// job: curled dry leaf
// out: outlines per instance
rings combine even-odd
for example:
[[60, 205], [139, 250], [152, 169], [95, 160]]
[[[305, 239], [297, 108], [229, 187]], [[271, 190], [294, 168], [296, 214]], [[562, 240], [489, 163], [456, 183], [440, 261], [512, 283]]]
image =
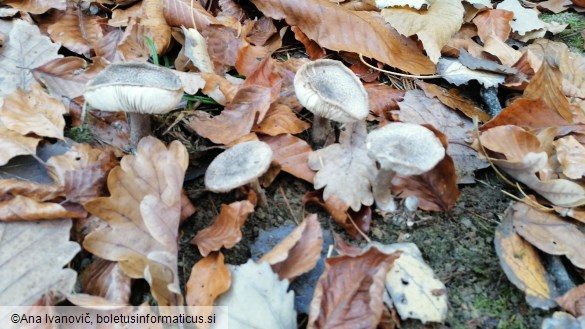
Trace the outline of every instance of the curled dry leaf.
[[210, 226], [198, 232], [196, 236], [191, 241], [191, 243], [197, 245], [200, 252], [203, 256], [207, 256], [210, 252], [219, 250], [223, 247], [227, 248], [231, 248], [242, 239], [241, 228], [248, 217], [248, 215], [254, 211], [254, 205], [250, 202], [246, 200], [232, 203], [228, 205], [222, 205], [220, 213]]
[[220, 252], [213, 252], [196, 263], [193, 267], [189, 278], [186, 284], [186, 306], [212, 306], [217, 297], [225, 292], [230, 288], [231, 282], [231, 273], [224, 263], [224, 255]]
[[35, 305], [45, 294], [49, 295], [62, 296], [73, 290], [77, 275], [73, 269], [63, 267], [73, 259], [80, 249], [77, 243], [69, 241], [69, 235], [72, 223], [68, 218], [63, 220], [13, 223], [0, 223], [0, 265], [0, 305]]
[[94, 46], [103, 36], [101, 25], [105, 24], [106, 19], [95, 16], [86, 16], [78, 6], [69, 8], [61, 15], [56, 20], [56, 22], [48, 26], [48, 33], [53, 41], [76, 53], [89, 58]]
[[552, 109], [569, 122], [573, 122], [573, 115], [569, 109], [569, 102], [563, 93], [563, 79], [561, 71], [557, 68], [551, 66], [548, 62], [544, 61], [540, 68], [536, 73], [526, 88], [523, 97], [529, 99], [541, 99]]
[[[359, 53], [411, 73], [420, 74], [429, 74], [435, 71], [433, 63], [424, 56], [413, 41], [401, 35], [386, 24], [379, 13], [367, 11], [352, 11], [329, 1], [319, 0], [298, 0], [293, 2], [281, 0], [277, 1], [259, 0], [252, 0], [255, 6], [267, 16], [276, 20], [285, 19], [289, 25], [296, 26], [309, 38], [325, 48], [337, 51], [347, 51]], [[341, 30], [352, 31], [352, 33], [337, 33]]]
[[290, 234], [270, 251], [257, 261], [259, 262], [266, 262], [271, 265], [273, 271], [278, 274], [280, 280], [286, 279], [290, 282], [299, 276], [313, 269], [320, 258], [323, 241], [323, 234], [316, 214], [311, 214], [304, 219]]
[[537, 250], [529, 243], [523, 239], [514, 231], [513, 222], [514, 209], [511, 207], [506, 210], [501, 223], [496, 229], [494, 242], [497, 255], [499, 259], [501, 267], [508, 278], [513, 284], [526, 294], [526, 300], [530, 306], [545, 309], [557, 306], [554, 300], [558, 294], [551, 278], [544, 268]]
[[271, 329], [297, 329], [297, 315], [294, 309], [294, 293], [288, 290], [289, 284], [287, 280], [279, 281], [277, 276], [266, 262], [258, 264], [249, 259], [245, 264], [237, 266], [230, 266], [232, 277], [232, 284], [230, 289], [217, 300], [215, 304], [219, 306], [227, 306], [229, 310], [228, 318], [219, 317], [217, 327], [227, 326], [228, 322], [231, 327], [246, 329], [262, 328]]
[[110, 225], [91, 233], [85, 238], [84, 245], [85, 249], [102, 258], [113, 261], [118, 261], [123, 272], [132, 278], [145, 278], [150, 285], [152, 294], [160, 306], [182, 305], [182, 297], [179, 285], [177, 269], [177, 258], [178, 248], [177, 241], [178, 229], [181, 213], [182, 187], [184, 174], [188, 164], [188, 155], [184, 146], [176, 140], [167, 147], [154, 137], [145, 137], [138, 144], [135, 155], [127, 155], [121, 161], [120, 166], [112, 169], [108, 177], [108, 186], [111, 196], [96, 198], [84, 204], [85, 208], [93, 214], [106, 221]]
[[6, 200], [0, 201], [0, 221], [27, 221], [49, 219], [74, 218], [82, 218], [88, 215], [83, 208], [75, 204], [65, 203], [41, 202], [23, 195], [16, 195]]
[[292, 110], [288, 106], [276, 103], [273, 103], [267, 112], [265, 117], [261, 123], [255, 125], [252, 130], [257, 133], [273, 136], [284, 134], [298, 134], [309, 128], [310, 124], [298, 118]]
[[262, 136], [261, 140], [269, 145], [273, 152], [273, 161], [280, 165], [281, 169], [286, 172], [304, 180], [310, 183], [313, 183], [315, 173], [309, 167], [307, 163], [309, 155], [312, 151], [311, 147], [303, 140], [289, 134], [283, 134], [276, 136]]
[[458, 86], [464, 85], [468, 83], [472, 80], [475, 80], [481, 84], [486, 88], [496, 87], [505, 82], [505, 76], [501, 74], [470, 69], [465, 66], [458, 60], [450, 58], [440, 58], [436, 67], [438, 72], [445, 80]]
[[39, 80], [54, 94], [64, 96], [73, 99], [84, 94], [86, 82], [100, 71], [108, 65], [107, 61], [102, 58], [93, 58], [93, 63], [88, 65], [86, 61], [78, 57], [67, 57], [53, 60], [33, 70], [33, 75]]
[[556, 151], [556, 155], [560, 165], [560, 167], [564, 175], [572, 179], [579, 179], [585, 175], [585, 148], [582, 144], [578, 142], [576, 138], [571, 135], [553, 141]]
[[499, 9], [490, 9], [480, 12], [473, 20], [473, 22], [477, 27], [479, 39], [483, 42], [487, 42], [489, 36], [495, 37], [503, 42], [507, 40], [511, 31], [510, 22], [514, 17], [514, 13], [507, 10]]
[[563, 309], [575, 316], [585, 316], [585, 284], [582, 284], [574, 288], [569, 291], [562, 296], [557, 298], [556, 300]]
[[111, 302], [125, 305], [129, 304], [131, 292], [132, 279], [122, 271], [118, 262], [113, 262], [99, 258], [97, 258], [85, 269], [81, 277], [83, 291], [89, 295], [102, 297]]
[[[163, 10], [164, 16], [170, 26], [179, 27], [184, 26], [188, 28], [196, 28], [200, 31], [211, 24], [219, 24], [218, 20], [215, 17], [205, 10], [199, 1], [183, 0], [164, 0], [163, 3]], [[193, 26], [193, 19], [196, 26]]]
[[309, 320], [307, 328], [311, 329], [320, 328], [375, 328], [380, 321], [384, 307], [383, 299], [385, 278], [397, 257], [397, 254], [387, 255], [374, 247], [357, 257], [342, 256], [327, 258], [325, 271], [319, 281], [315, 290], [310, 308]]
[[188, 29], [183, 26], [181, 27], [185, 37], [185, 42], [183, 51], [186, 57], [198, 68], [200, 72], [213, 73], [215, 72], [215, 70], [209, 54], [207, 44], [207, 40], [201, 35], [197, 29], [192, 28]]
[[585, 268], [585, 256], [582, 251], [583, 245], [585, 245], [585, 234], [582, 233], [577, 226], [569, 222], [565, 221], [555, 214], [541, 212], [522, 203], [518, 202], [512, 208], [511, 214], [514, 227], [517, 233], [537, 248], [547, 253], [554, 255], [564, 255], [576, 266], [582, 269]]
[[[38, 138], [25, 136], [15, 131], [9, 129], [4, 126], [0, 120], [0, 148], [3, 152], [0, 152], [0, 166], [5, 165], [11, 159], [19, 155], [26, 155], [35, 154], [37, 146], [41, 139]], [[2, 107], [2, 102], [0, 102], [0, 107]]]
[[67, 8], [67, 0], [7, 0], [3, 2], [3, 5], [8, 5], [21, 11], [27, 12], [31, 14], [42, 14], [46, 12], [51, 9], [64, 10]]
[[310, 59], [314, 61], [318, 59], [326, 57], [326, 51], [316, 42], [308, 38], [302, 31], [298, 26], [292, 26], [290, 30], [294, 32], [295, 39], [303, 44], [306, 52]]
[[435, 97], [441, 101], [445, 105], [449, 107], [460, 111], [469, 118], [478, 117], [479, 121], [486, 122], [490, 119], [490, 115], [485, 112], [472, 101], [460, 95], [458, 89], [452, 88], [448, 90], [437, 85], [425, 83], [421, 81], [416, 83], [425, 93], [427, 97], [431, 98]]
[[368, 94], [368, 99], [370, 110], [379, 120], [384, 121], [390, 119], [390, 110], [398, 110], [398, 102], [403, 100], [405, 93], [405, 91], [393, 88], [384, 84], [364, 84], [365, 89]]

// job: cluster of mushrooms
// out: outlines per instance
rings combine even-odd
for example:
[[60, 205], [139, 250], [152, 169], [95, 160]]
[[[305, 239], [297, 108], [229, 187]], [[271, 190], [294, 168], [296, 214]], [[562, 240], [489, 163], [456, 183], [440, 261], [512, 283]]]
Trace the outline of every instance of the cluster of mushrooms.
[[[180, 79], [170, 69], [147, 63], [128, 62], [111, 64], [87, 83], [84, 95], [88, 105], [103, 111], [126, 111], [130, 129], [130, 148], [132, 151], [141, 138], [151, 133], [150, 115], [167, 113], [176, 108], [183, 95], [183, 89]], [[364, 124], [369, 112], [368, 94], [357, 76], [340, 62], [328, 59], [321, 59], [304, 64], [299, 68], [294, 80], [295, 92], [301, 104], [314, 115], [312, 138], [315, 143], [323, 143], [331, 130], [330, 120], [344, 125]], [[369, 132], [365, 145], [369, 154], [379, 165], [378, 173], [372, 188], [377, 208], [384, 212], [395, 212], [397, 207], [391, 192], [391, 182], [394, 175], [419, 175], [428, 171], [444, 158], [445, 150], [440, 141], [431, 130], [416, 124], [393, 122]], [[246, 185], [257, 193], [259, 206], [266, 206], [266, 199], [257, 179], [268, 170], [272, 160], [272, 150], [265, 142], [251, 141], [237, 144], [217, 156], [208, 167], [204, 179], [206, 188], [213, 192], [227, 192]]]

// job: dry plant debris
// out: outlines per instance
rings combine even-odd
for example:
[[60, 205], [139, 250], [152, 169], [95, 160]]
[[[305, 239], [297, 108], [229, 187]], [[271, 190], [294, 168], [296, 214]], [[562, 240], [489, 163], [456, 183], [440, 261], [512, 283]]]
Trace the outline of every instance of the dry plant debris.
[[[148, 295], [159, 305], [229, 305], [229, 324], [238, 328], [396, 328], [410, 321], [441, 323], [449, 320], [447, 287], [424, 261], [425, 245], [372, 243], [371, 225], [388, 217], [419, 216], [422, 210], [450, 214], [461, 194], [460, 185], [476, 183], [475, 172], [488, 166], [511, 185], [513, 201], [493, 233], [501, 270], [525, 295], [529, 306], [542, 309], [561, 308], [542, 323], [543, 328], [583, 327], [585, 316], [585, 178], [585, 58], [563, 44], [546, 39], [568, 26], [543, 20], [541, 11], [583, 13], [584, 1], [390, 0], [251, 0], [251, 4], [229, 0], [96, 0], [6, 0], [0, 7], [0, 305], [56, 305], [66, 299], [77, 305], [124, 305]], [[281, 208], [288, 210], [298, 225], [255, 261], [242, 259], [234, 263], [230, 255], [242, 239], [255, 239], [259, 230], [250, 222]], [[296, 214], [283, 189], [269, 186], [283, 175], [304, 186], [302, 206], [317, 205], [318, 214]], [[308, 308], [295, 309], [295, 294], [288, 286], [293, 282], [315, 292]], [[359, 249], [344, 242], [328, 243], [332, 228], [353, 239], [371, 242]], [[195, 232], [185, 230], [198, 209], [215, 221]], [[153, 120], [139, 120], [127, 111], [164, 113]], [[68, 139], [76, 129], [91, 132], [85, 143]], [[317, 133], [322, 116], [337, 123], [324, 133]], [[137, 281], [147, 282], [150, 291], [135, 291]], [[402, 131], [405, 139], [379, 137]], [[213, 200], [222, 200], [218, 211]]]

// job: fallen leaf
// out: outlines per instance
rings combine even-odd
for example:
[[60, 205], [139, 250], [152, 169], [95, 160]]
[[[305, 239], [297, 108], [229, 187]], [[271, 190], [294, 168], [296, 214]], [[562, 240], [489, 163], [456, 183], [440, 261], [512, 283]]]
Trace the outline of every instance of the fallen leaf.
[[377, 117], [384, 121], [390, 119], [390, 111], [398, 109], [398, 102], [403, 100], [405, 93], [405, 91], [393, 88], [384, 84], [363, 84], [368, 94], [368, 99], [370, 107], [370, 111]]
[[205, 257], [211, 252], [220, 250], [222, 247], [231, 248], [240, 241], [242, 237], [241, 228], [248, 217], [254, 210], [253, 204], [246, 200], [232, 203], [228, 205], [222, 205], [220, 213], [210, 226], [198, 232], [196, 236], [190, 242], [197, 246], [201, 254]]
[[538, 3], [538, 7], [543, 8], [547, 10], [556, 14], [560, 13], [569, 9], [569, 7], [572, 3], [571, 0], [549, 0], [541, 2]]
[[[167, 0], [163, 2], [163, 10], [164, 16], [170, 26], [179, 27], [183, 26], [189, 28], [196, 28], [200, 31], [210, 24], [219, 24], [218, 20], [215, 17], [205, 10], [199, 1], [183, 0]], [[196, 26], [193, 26], [193, 19], [194, 21]]]
[[326, 268], [317, 285], [310, 308], [308, 324], [307, 329], [322, 328], [376, 328], [381, 318], [384, 305], [383, 298], [385, 277], [397, 258], [397, 254], [388, 255], [375, 248], [372, 248], [357, 257], [345, 256], [330, 257], [326, 259]]
[[470, 54], [464, 49], [460, 49], [460, 53], [458, 58], [459, 62], [465, 66], [470, 69], [503, 74], [510, 75], [517, 75], [518, 71], [514, 68], [504, 65], [499, 65], [496, 61], [479, 58], [475, 57]]
[[[0, 120], [0, 148], [3, 152], [0, 152], [0, 166], [5, 165], [11, 159], [20, 155], [28, 155], [35, 154], [37, 146], [40, 140], [39, 138], [23, 136], [23, 135], [15, 131], [9, 129], [4, 126]], [[2, 106], [2, 102], [0, 102], [0, 109]]]
[[97, 258], [85, 269], [81, 277], [83, 291], [89, 295], [102, 297], [113, 303], [118, 304], [128, 305], [130, 300], [132, 279], [122, 271], [118, 262], [113, 262]]
[[562, 80], [562, 74], [559, 69], [551, 66], [545, 61], [541, 66], [529, 83], [524, 92], [524, 98], [531, 99], [541, 99], [552, 109], [569, 122], [573, 122], [573, 116], [569, 109], [569, 102], [563, 93]]
[[438, 60], [437, 71], [445, 80], [458, 86], [466, 84], [472, 80], [476, 80], [486, 88], [495, 87], [505, 82], [505, 78], [504, 75], [476, 70], [472, 70], [466, 67], [457, 60], [448, 58], [442, 58]]
[[312, 40], [304, 34], [300, 28], [296, 26], [292, 26], [290, 30], [294, 32], [295, 39], [303, 44], [306, 52], [310, 59], [314, 61], [318, 59], [326, 57], [326, 50], [321, 47], [318, 43]]
[[207, 40], [208, 39], [204, 38], [198, 30], [193, 28], [188, 29], [182, 26], [182, 30], [185, 36], [184, 53], [186, 57], [190, 59], [194, 66], [198, 68], [200, 72], [213, 73], [215, 72], [214, 66], [211, 59], [208, 51]]
[[193, 267], [189, 278], [186, 284], [186, 306], [212, 306], [216, 298], [228, 290], [231, 284], [231, 274], [224, 262], [224, 255], [220, 252], [213, 252], [196, 263]]
[[572, 136], [570, 135], [553, 141], [554, 146], [555, 146], [557, 158], [560, 163], [563, 174], [569, 178], [574, 179], [580, 179], [585, 173], [585, 147]]
[[580, 285], [570, 290], [562, 296], [558, 297], [556, 300], [561, 307], [568, 312], [575, 316], [581, 316], [585, 315], [585, 284]]
[[123, 61], [135, 61], [144, 62], [148, 60], [151, 54], [151, 52], [145, 37], [151, 38], [151, 32], [149, 27], [138, 23], [133, 19], [122, 35], [116, 48], [119, 58]]
[[222, 74], [232, 69], [236, 62], [239, 48], [243, 45], [242, 41], [238, 38], [238, 31], [227, 27], [217, 25], [213, 25], [203, 30], [202, 34], [207, 41], [207, 48], [210, 56], [216, 68], [216, 72]]
[[266, 262], [271, 265], [273, 271], [278, 274], [280, 280], [286, 279], [290, 282], [299, 276], [313, 269], [320, 258], [321, 250], [323, 241], [323, 237], [320, 225], [315, 214], [311, 214], [306, 217], [292, 232], [269, 252], [256, 262]]
[[582, 247], [585, 243], [585, 236], [576, 225], [563, 220], [555, 214], [540, 212], [522, 203], [518, 202], [512, 208], [512, 219], [514, 227], [517, 233], [537, 248], [547, 253], [554, 255], [564, 255], [576, 266], [580, 268], [585, 268], [585, 255], [581, 252]]
[[434, 84], [430, 84], [422, 82], [418, 82], [417, 84], [425, 93], [427, 97], [431, 98], [435, 97], [441, 101], [445, 105], [449, 107], [460, 111], [469, 118], [478, 117], [479, 121], [483, 122], [487, 122], [491, 117], [472, 101], [460, 95], [459, 90], [454, 88], [448, 90]]
[[561, 329], [574, 328], [576, 329], [585, 327], [585, 317], [583, 316], [576, 318], [567, 313], [558, 311], [551, 316], [553, 317], [545, 318], [541, 327], [543, 329]]
[[271, 148], [273, 152], [273, 161], [280, 165], [281, 169], [286, 172], [304, 180], [312, 184], [313, 182], [315, 173], [308, 167], [308, 159], [309, 155], [312, 151], [311, 147], [303, 140], [289, 134], [283, 134], [276, 136], [263, 136], [259, 139], [268, 144]]
[[504, 42], [508, 39], [511, 31], [510, 22], [514, 17], [514, 13], [510, 11], [501, 9], [490, 9], [481, 12], [473, 19], [473, 23], [477, 26], [479, 39], [484, 43], [488, 40], [488, 36], [494, 37]]
[[153, 296], [160, 306], [183, 305], [177, 270], [177, 261], [178, 247], [177, 243], [178, 227], [180, 221], [183, 177], [188, 164], [188, 156], [185, 147], [176, 140], [167, 147], [157, 139], [149, 136], [142, 139], [137, 146], [135, 155], [127, 155], [121, 160], [120, 165], [111, 170], [108, 179], [108, 186], [111, 196], [96, 198], [84, 204], [85, 208], [94, 215], [106, 221], [109, 226], [93, 232], [86, 237], [83, 244], [85, 249], [102, 258], [113, 261], [118, 261], [123, 272], [133, 278], [145, 278], [150, 285]]
[[49, 35], [53, 41], [60, 44], [75, 53], [89, 57], [95, 43], [104, 36], [101, 25], [105, 24], [106, 19], [96, 16], [86, 16], [79, 7], [70, 7], [56, 19], [56, 22], [48, 26], [48, 31]]
[[[277, 1], [257, 0], [252, 0], [253, 4], [267, 16], [276, 20], [285, 19], [289, 25], [296, 26], [309, 38], [321, 46], [332, 50], [356, 52], [402, 70], [416, 74], [426, 74], [433, 73], [435, 69], [431, 61], [422, 54], [414, 42], [401, 35], [393, 29], [389, 28], [378, 13], [359, 11], [352, 11], [326, 0], [300, 0], [292, 2], [281, 0]], [[352, 33], [339, 34], [339, 30], [351, 30]], [[322, 25], [321, 22], [328, 22]]]
[[266, 262], [257, 264], [251, 260], [244, 264], [237, 266], [230, 266], [232, 277], [232, 287], [216, 301], [215, 305], [222, 306], [227, 306], [229, 310], [228, 319], [220, 317], [216, 326], [226, 325], [244, 329], [258, 328], [259, 324], [263, 328], [286, 329], [297, 329], [297, 315], [294, 309], [294, 292], [287, 292], [289, 284], [287, 280], [279, 281], [277, 276]]
[[64, 10], [67, 8], [67, 0], [7, 0], [3, 1], [3, 5], [8, 5], [21, 11], [27, 12], [31, 14], [42, 14], [46, 12], [51, 9]]
[[512, 220], [515, 211], [512, 207], [508, 207], [500, 225], [496, 228], [494, 241], [496, 252], [500, 262], [500, 265], [507, 277], [516, 287], [526, 294], [526, 300], [530, 306], [545, 309], [549, 309], [556, 306], [554, 299], [558, 294], [551, 278], [544, 268], [537, 251], [534, 247], [519, 236], [514, 230]]
[[433, 63], [437, 63], [441, 54], [441, 50], [448, 42], [453, 34], [459, 30], [463, 22], [464, 7], [459, 0], [429, 0], [429, 6], [424, 10], [417, 10], [405, 7], [387, 8], [382, 10], [381, 14], [387, 22], [401, 34], [408, 37], [416, 35], [423, 45], [427, 55]]
[[[372, 205], [374, 200], [371, 190], [372, 183], [376, 176], [377, 172], [375, 161], [369, 156], [365, 147], [365, 142], [367, 133], [365, 122], [357, 122], [352, 125], [348, 125], [345, 130], [341, 132], [338, 143], [330, 145], [323, 149], [312, 152], [308, 159], [308, 164], [311, 169], [317, 171], [314, 180], [315, 189], [324, 188], [323, 198], [326, 202], [330, 197], [335, 196], [351, 207], [355, 211], [359, 211], [362, 204], [367, 206]], [[343, 180], [338, 179], [344, 176]]]
[[73, 290], [78, 275], [72, 268], [64, 268], [80, 250], [79, 244], [69, 241], [72, 222], [69, 218], [52, 221], [23, 222], [15, 223], [0, 223], [0, 248], [2, 252], [0, 258], [0, 293], [0, 305], [34, 305], [45, 296], [52, 294], [56, 296], [62, 296]]
[[54, 94], [65, 96], [72, 99], [83, 95], [87, 81], [94, 76], [100, 71], [107, 66], [107, 62], [102, 58], [94, 58], [92, 64], [88, 64], [85, 60], [77, 57], [67, 57], [65, 58], [58, 58], [38, 67], [32, 71], [34, 76], [39, 80]]
[[525, 8], [522, 6], [518, 0], [505, 0], [497, 5], [496, 9], [501, 9], [510, 11], [514, 13], [514, 19], [510, 23], [512, 30], [522, 36], [528, 32], [536, 30], [545, 28], [544, 22], [538, 19], [538, 11], [533, 9]]

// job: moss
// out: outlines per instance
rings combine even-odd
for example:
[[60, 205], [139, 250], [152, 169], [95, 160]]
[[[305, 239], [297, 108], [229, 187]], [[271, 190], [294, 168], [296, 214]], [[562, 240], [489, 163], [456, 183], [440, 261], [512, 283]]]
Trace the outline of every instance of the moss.
[[94, 141], [95, 140], [88, 127], [87, 124], [83, 124], [83, 125], [66, 129], [65, 132], [65, 136], [79, 143], [90, 143]]
[[572, 12], [565, 12], [557, 14], [543, 14], [540, 18], [544, 21], [549, 23], [552, 22], [556, 22], [562, 24], [570, 24], [563, 32], [553, 36], [552, 40], [559, 41], [567, 44], [572, 51], [584, 53], [584, 40], [581, 33], [585, 27], [585, 16], [581, 14]]

